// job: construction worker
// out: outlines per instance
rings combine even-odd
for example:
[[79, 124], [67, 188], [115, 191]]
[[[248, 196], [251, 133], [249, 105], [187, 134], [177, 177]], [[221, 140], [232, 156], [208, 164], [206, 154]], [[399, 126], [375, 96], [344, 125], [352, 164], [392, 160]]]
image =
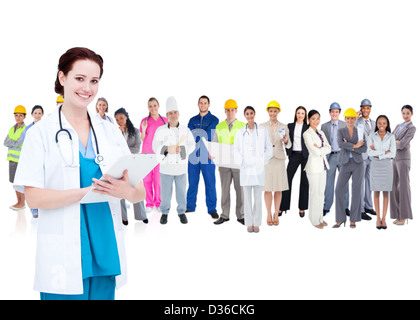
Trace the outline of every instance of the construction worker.
[[64, 101], [64, 100], [63, 96], [59, 95], [60, 96], [57, 96], [56, 103], [57, 107], [60, 103], [61, 105]]
[[[244, 207], [243, 190], [240, 184], [240, 169], [237, 169], [219, 166], [220, 177], [221, 183], [222, 197], [221, 201], [222, 213], [220, 217], [214, 224], [218, 225], [230, 220], [229, 219], [230, 209], [230, 192], [232, 180], [233, 180], [236, 193], [236, 211], [237, 221], [244, 224]], [[226, 116], [226, 120], [219, 123], [216, 127], [216, 131], [213, 137], [213, 142], [233, 145], [234, 143], [237, 131], [246, 126], [244, 122], [237, 120], [236, 117], [238, 107], [235, 100], [230, 99], [225, 102], [224, 108]]]
[[[374, 209], [373, 210], [372, 193], [370, 183], [370, 175], [371, 165], [372, 159], [368, 155], [367, 151], [362, 154], [364, 162], [364, 182], [361, 189], [361, 208], [362, 220], [369, 220], [373, 219], [366, 213], [373, 215], [377, 215]], [[355, 125], [357, 127], [364, 131], [365, 136], [368, 137], [375, 131], [376, 123], [374, 120], [370, 119], [370, 116], [372, 105], [369, 99], [365, 99], [361, 102], [360, 111], [356, 114], [358, 114], [358, 118]]]
[[[10, 128], [9, 132], [4, 141], [4, 145], [8, 148], [8, 152], [7, 159], [9, 162], [9, 180], [12, 184], [14, 181], [15, 175], [17, 168], [23, 142], [20, 138], [26, 127], [24, 121], [26, 117], [26, 108], [20, 105], [14, 109], [14, 115], [16, 124]], [[9, 207], [11, 209], [15, 211], [25, 209], [25, 197], [24, 193], [16, 191], [17, 203]]]
[[346, 127], [339, 128], [337, 138], [340, 149], [339, 162], [341, 169], [337, 180], [335, 192], [336, 223], [332, 228], [339, 228], [344, 222], [344, 227], [347, 219], [345, 204], [345, 194], [349, 180], [352, 178], [351, 206], [350, 211], [350, 228], [356, 228], [356, 222], [361, 221], [361, 212], [360, 208], [361, 200], [361, 194], [360, 189], [363, 182], [363, 159], [362, 154], [367, 152], [366, 139], [363, 131], [358, 129], [355, 125], [357, 114], [354, 109], [350, 108], [344, 112]]
[[218, 118], [211, 114], [209, 110], [210, 104], [210, 99], [206, 96], [201, 96], [198, 101], [199, 113], [198, 115], [191, 118], [188, 124], [188, 127], [193, 134], [196, 142], [196, 150], [189, 156], [188, 171], [188, 179], [189, 185], [187, 195], [187, 208], [186, 212], [194, 212], [196, 208], [197, 197], [200, 173], [202, 173], [204, 179], [206, 191], [206, 203], [208, 212], [214, 220], [219, 217], [216, 210], [217, 200], [216, 188], [215, 167], [214, 163], [209, 158], [208, 151], [201, 140], [203, 137], [208, 141], [212, 141], [212, 136], [219, 122]]
[[[324, 196], [324, 203], [323, 212], [324, 216], [329, 212], [332, 205], [334, 201], [334, 188], [335, 184], [336, 172], [340, 170], [341, 166], [339, 164], [340, 146], [339, 148], [337, 136], [339, 129], [346, 127], [346, 122], [338, 119], [341, 112], [341, 106], [337, 102], [333, 102], [330, 106], [329, 110], [330, 118], [331, 120], [325, 123], [321, 126], [321, 130], [325, 133], [327, 140], [331, 147], [331, 153], [327, 155], [327, 159], [329, 164], [329, 168], [327, 171], [327, 181]], [[348, 186], [345, 195], [345, 201], [346, 213], [348, 217], [350, 215], [349, 204], [349, 197]]]

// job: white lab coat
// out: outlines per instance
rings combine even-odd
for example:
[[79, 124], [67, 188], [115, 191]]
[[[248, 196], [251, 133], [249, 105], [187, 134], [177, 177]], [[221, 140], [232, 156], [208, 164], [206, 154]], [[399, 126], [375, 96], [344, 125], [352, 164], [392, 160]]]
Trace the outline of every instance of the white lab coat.
[[[39, 209], [35, 280], [34, 289], [41, 292], [63, 294], [81, 294], [83, 290], [81, 259], [80, 218], [80, 202], [68, 206], [52, 210]], [[58, 106], [54, 112], [41, 120], [28, 133], [22, 150], [14, 184], [16, 189], [22, 189], [25, 185], [43, 189], [66, 190], [80, 188], [79, 157], [79, 139], [76, 132], [67, 121], [63, 113], [61, 114], [62, 126], [71, 133], [72, 143], [65, 133], [59, 135], [66, 143], [61, 146], [62, 154], [70, 165], [72, 157], [71, 153], [73, 148], [74, 160], [74, 166], [65, 166], [55, 139], [56, 133], [59, 129]], [[104, 158], [104, 162], [100, 166], [103, 173], [122, 155], [131, 154], [124, 137], [116, 126], [107, 121], [103, 121], [90, 114], [93, 127], [97, 136], [100, 153]], [[120, 260], [121, 275], [116, 277], [117, 289], [126, 283], [126, 260], [121, 213], [120, 200], [109, 202], [112, 215]], [[92, 134], [92, 142], [97, 155], [95, 139]]]
[[273, 148], [271, 142], [267, 129], [261, 125], [254, 125], [254, 129], [251, 130], [246, 126], [240, 129], [236, 135], [234, 143], [234, 153], [235, 161], [240, 164], [240, 186], [264, 186], [265, 182], [265, 166], [269, 161], [272, 156], [272, 152]]

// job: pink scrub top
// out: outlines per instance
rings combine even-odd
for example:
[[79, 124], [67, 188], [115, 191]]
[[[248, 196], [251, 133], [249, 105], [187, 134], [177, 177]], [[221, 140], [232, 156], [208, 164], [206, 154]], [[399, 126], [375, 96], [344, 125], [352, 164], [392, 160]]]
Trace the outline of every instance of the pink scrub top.
[[144, 140], [142, 144], [142, 153], [154, 153], [152, 145], [155, 132], [156, 132], [157, 128], [165, 124], [166, 123], [168, 123], [168, 119], [165, 117], [159, 116], [156, 120], [152, 117], [151, 116], [145, 118], [141, 120], [140, 127], [140, 131], [142, 134], [142, 125], [143, 121], [148, 121]]

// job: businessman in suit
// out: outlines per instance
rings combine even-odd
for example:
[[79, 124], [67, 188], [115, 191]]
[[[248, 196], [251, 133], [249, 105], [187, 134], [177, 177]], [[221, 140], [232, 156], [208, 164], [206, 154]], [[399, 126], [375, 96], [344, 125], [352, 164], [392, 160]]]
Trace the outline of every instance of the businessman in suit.
[[[371, 160], [366, 151], [363, 155], [362, 153], [364, 165], [364, 183], [362, 183], [361, 194], [361, 206], [362, 220], [370, 220], [372, 219], [367, 213], [374, 215], [377, 215], [373, 208], [372, 195], [370, 184], [370, 176]], [[369, 99], [364, 99], [361, 103], [360, 110], [358, 113], [359, 118], [357, 120], [355, 126], [359, 128], [363, 128], [366, 138], [375, 131], [376, 123], [374, 120], [370, 119], [370, 116], [372, 105]]]
[[[327, 176], [325, 192], [324, 197], [324, 201], [323, 210], [324, 216], [329, 212], [332, 206], [334, 199], [334, 195], [336, 172], [340, 170], [341, 166], [339, 163], [339, 159], [340, 149], [338, 142], [337, 134], [339, 129], [346, 127], [346, 122], [339, 120], [339, 116], [341, 112], [341, 107], [336, 101], [330, 105], [329, 111], [331, 120], [325, 123], [321, 126], [321, 130], [324, 132], [329, 144], [331, 145], [331, 153], [327, 155], [327, 159], [329, 164], [329, 170], [327, 170]], [[349, 198], [348, 183], [345, 195], [345, 203], [346, 213], [349, 217], [350, 214], [349, 207]]]

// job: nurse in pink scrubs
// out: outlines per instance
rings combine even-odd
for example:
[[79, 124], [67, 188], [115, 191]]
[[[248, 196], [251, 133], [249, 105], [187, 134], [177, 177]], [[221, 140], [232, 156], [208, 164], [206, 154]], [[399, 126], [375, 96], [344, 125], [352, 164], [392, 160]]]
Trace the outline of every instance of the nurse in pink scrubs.
[[[160, 116], [159, 111], [160, 106], [158, 100], [152, 97], [148, 102], [149, 116], [142, 120], [140, 128], [142, 142], [142, 153], [154, 153], [152, 146], [154, 135], [158, 127], [168, 123], [168, 118]], [[150, 212], [155, 207], [159, 210], [161, 199], [160, 172], [160, 165], [158, 165], [142, 180], [146, 190], [146, 212]]]

